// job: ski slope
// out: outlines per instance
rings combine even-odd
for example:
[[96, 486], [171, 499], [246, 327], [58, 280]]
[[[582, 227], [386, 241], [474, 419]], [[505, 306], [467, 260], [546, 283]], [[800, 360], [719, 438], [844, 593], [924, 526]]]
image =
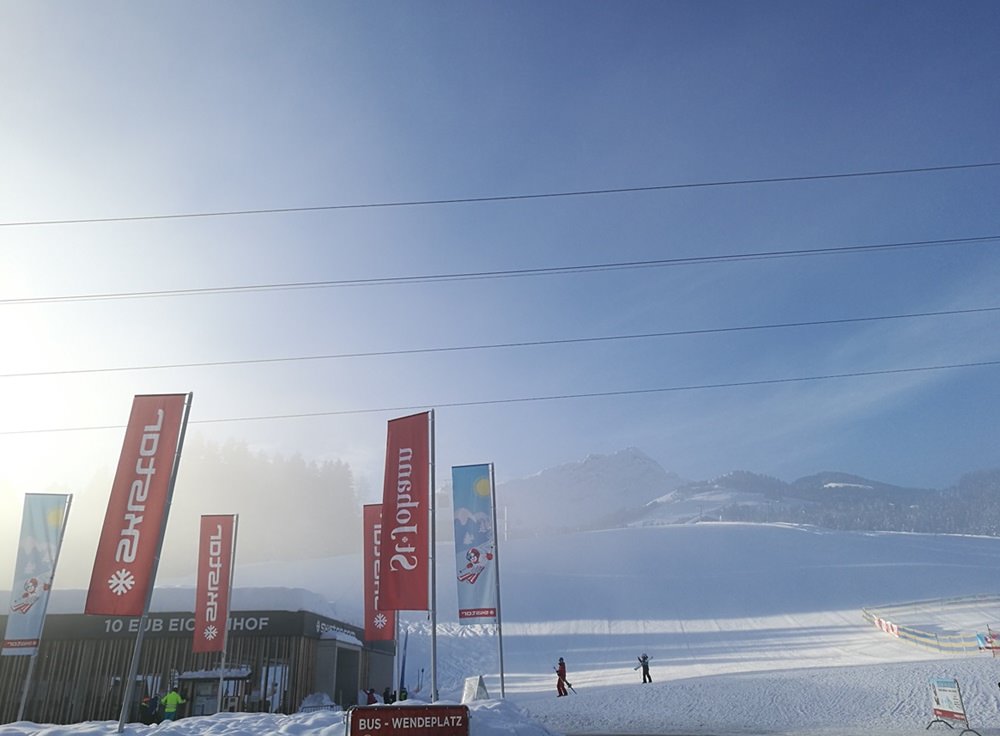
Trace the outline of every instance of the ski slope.
[[[500, 547], [505, 681], [507, 696], [552, 730], [568, 732], [736, 734], [755, 733], [869, 733], [873, 727], [889, 733], [922, 730], [930, 720], [930, 677], [958, 676], [973, 723], [981, 733], [1000, 733], [1000, 666], [988, 653], [944, 654], [891, 637], [863, 619], [862, 609], [922, 602], [896, 611], [906, 625], [942, 633], [1000, 628], [1000, 608], [994, 598], [957, 605], [950, 599], [993, 593], [1000, 562], [1000, 540], [995, 538], [891, 533], [852, 533], [789, 525], [704, 523], [588, 532], [503, 542]], [[438, 554], [438, 688], [443, 697], [458, 698], [464, 677], [482, 674], [491, 694], [499, 693], [497, 638], [484, 627], [457, 625], [451, 549], [442, 544]], [[360, 584], [360, 562], [356, 557], [303, 563], [292, 578], [287, 566], [260, 566], [240, 572], [240, 580], [257, 585], [311, 582], [343, 614], [351, 607], [343, 593]], [[407, 672], [411, 686], [429, 666], [430, 628], [425, 614], [404, 614], [410, 633]], [[577, 697], [556, 699], [552, 667], [560, 655], [566, 659]], [[633, 667], [642, 651], [651, 655], [653, 684], [642, 685]]]
[[[890, 611], [908, 626], [942, 633], [1000, 628], [998, 598], [972, 598], [994, 592], [1000, 561], [1000, 538], [882, 533], [845, 533], [788, 525], [709, 524], [609, 530], [502, 542], [500, 547], [506, 703], [477, 705], [471, 735], [561, 733], [815, 736], [923, 733], [931, 718], [931, 678], [954, 677], [959, 681], [972, 727], [984, 736], [1000, 736], [1000, 664], [985, 652], [941, 653], [890, 636], [862, 618], [862, 608]], [[325, 605], [325, 614], [360, 622], [361, 560], [351, 556], [289, 564], [238, 567], [236, 605]], [[457, 624], [451, 551], [441, 544], [437, 557], [437, 681], [441, 699], [458, 701], [465, 678], [483, 675], [490, 694], [499, 695], [498, 639], [491, 628]], [[241, 715], [241, 720], [186, 719], [163, 730], [194, 736], [213, 733], [242, 736], [284, 732], [341, 736], [336, 723], [301, 713], [278, 725]], [[407, 613], [401, 617], [408, 632], [407, 683], [416, 701], [429, 699], [431, 635], [426, 613]], [[161, 581], [153, 604], [177, 610], [178, 600], [193, 596], [190, 580]], [[80, 736], [79, 726], [42, 729], [26, 725], [0, 726], [0, 735]], [[553, 666], [559, 656], [565, 657], [576, 694], [556, 699]], [[634, 664], [642, 651], [650, 654], [653, 683], [643, 685]], [[92, 723], [86, 733], [111, 733]]]

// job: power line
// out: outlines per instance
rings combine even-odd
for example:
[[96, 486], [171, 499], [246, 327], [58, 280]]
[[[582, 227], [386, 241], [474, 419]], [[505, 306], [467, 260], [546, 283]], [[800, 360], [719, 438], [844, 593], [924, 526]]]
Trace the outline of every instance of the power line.
[[574, 274], [622, 270], [673, 267], [679, 266], [827, 255], [837, 255], [951, 246], [982, 245], [1000, 240], [1000, 234], [973, 237], [907, 241], [888, 243], [808, 249], [798, 249], [635, 261], [612, 262], [527, 269], [518, 269], [359, 279], [274, 283], [238, 286], [51, 296], [0, 299], [0, 305], [57, 303], [240, 293], [272, 291], [410, 284]]
[[705, 188], [814, 181], [913, 174], [992, 168], [1000, 166], [1000, 162], [980, 162], [978, 163], [846, 172], [827, 174], [722, 180], [643, 186], [550, 192], [543, 193], [396, 201], [273, 208], [264, 208], [144, 215], [0, 222], [0, 227], [14, 227], [108, 223], [275, 214], [284, 214], [358, 209], [393, 208], [532, 200]]
[[330, 354], [293, 356], [253, 359], [243, 359], [135, 366], [123, 366], [26, 372], [0, 374], [0, 378], [13, 378], [122, 372], [167, 369], [197, 368], [363, 358], [531, 347], [563, 345], [730, 333], [895, 320], [1000, 312], [1000, 307], [982, 307], [976, 308], [818, 320], [681, 330], [572, 338], [421, 348]]
[[[806, 376], [652, 388], [580, 393], [571, 393], [470, 401], [342, 410], [190, 420], [190, 424], [213, 424], [239, 422], [284, 420], [396, 412], [418, 411], [424, 409], [460, 408], [484, 406], [565, 400], [631, 396], [678, 392], [750, 387], [854, 378], [884, 376], [959, 369], [1000, 366], [1000, 360], [979, 362], [851, 372]], [[124, 429], [126, 425], [105, 425], [62, 428], [0, 431], [1, 436], [120, 429]]]

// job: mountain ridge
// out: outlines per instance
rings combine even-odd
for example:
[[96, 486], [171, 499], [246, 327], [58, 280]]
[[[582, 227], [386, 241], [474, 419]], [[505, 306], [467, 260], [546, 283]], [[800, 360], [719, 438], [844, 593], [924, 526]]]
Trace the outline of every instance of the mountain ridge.
[[1000, 469], [982, 470], [963, 475], [956, 484], [945, 489], [904, 487], [841, 471], [823, 470], [788, 482], [775, 477], [738, 469], [707, 480], [687, 480], [668, 470], [639, 448], [631, 447], [606, 455], [590, 454], [580, 461], [554, 466], [528, 477], [499, 483], [497, 491], [507, 535], [530, 536], [626, 526], [696, 523], [703, 520], [768, 522], [781, 521], [851, 530], [914, 531], [1000, 535]]

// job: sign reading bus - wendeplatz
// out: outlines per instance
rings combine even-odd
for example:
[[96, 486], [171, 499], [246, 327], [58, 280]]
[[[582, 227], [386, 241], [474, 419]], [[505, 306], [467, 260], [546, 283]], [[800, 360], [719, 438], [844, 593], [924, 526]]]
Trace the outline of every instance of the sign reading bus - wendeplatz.
[[348, 736], [469, 736], [469, 711], [466, 705], [375, 705], [350, 708], [349, 729]]

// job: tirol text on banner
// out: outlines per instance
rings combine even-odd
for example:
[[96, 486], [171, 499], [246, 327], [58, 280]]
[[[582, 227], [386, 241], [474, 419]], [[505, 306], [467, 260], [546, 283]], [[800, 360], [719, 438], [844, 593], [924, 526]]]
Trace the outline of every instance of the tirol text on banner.
[[226, 644], [226, 628], [229, 615], [229, 602], [233, 563], [233, 553], [236, 517], [232, 515], [202, 515], [201, 520], [195, 609], [195, 619], [192, 651], [196, 653], [207, 652], [224, 652]]
[[92, 573], [84, 613], [123, 616], [142, 616], [151, 587], [170, 502], [171, 485], [180, 435], [186, 419], [187, 394], [135, 396], [114, 480]]
[[458, 623], [467, 624], [497, 622], [497, 576], [495, 531], [493, 527], [493, 492], [490, 465], [485, 464], [452, 467], [455, 548], [458, 592]]
[[426, 412], [388, 421], [388, 427], [382, 510], [383, 527], [380, 551], [380, 589], [379, 606], [381, 611], [429, 611], [430, 459], [430, 413]]
[[61, 544], [70, 498], [69, 494], [26, 494], [23, 511], [21, 530], [5, 634], [1, 655], [34, 655], [38, 651], [50, 591]]
[[364, 581], [365, 611], [365, 641], [382, 641], [395, 639], [395, 611], [384, 611], [379, 609], [380, 591], [380, 573], [381, 563], [380, 550], [382, 534], [381, 515], [381, 504], [371, 504], [363, 506]]

